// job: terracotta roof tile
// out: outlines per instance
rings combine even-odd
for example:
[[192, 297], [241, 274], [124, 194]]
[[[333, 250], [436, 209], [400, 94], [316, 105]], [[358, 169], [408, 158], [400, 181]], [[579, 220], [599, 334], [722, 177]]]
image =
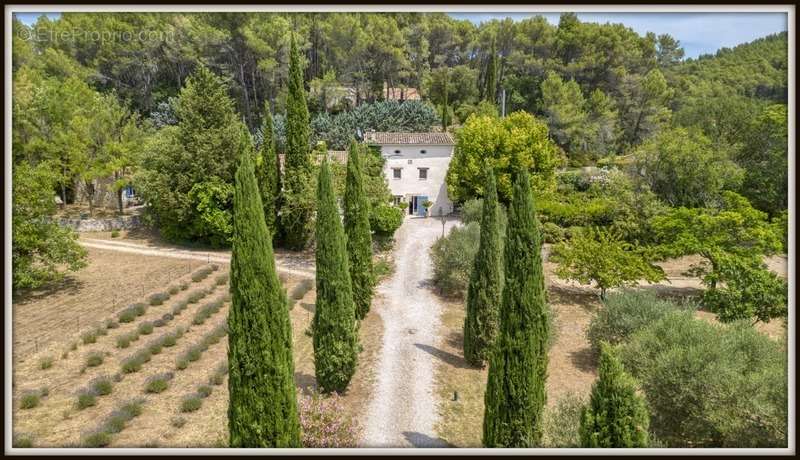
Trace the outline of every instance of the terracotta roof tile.
[[410, 144], [433, 145], [455, 145], [454, 139], [450, 133], [436, 132], [408, 133], [394, 132], [367, 132], [365, 135], [365, 141], [381, 145], [390, 144]]

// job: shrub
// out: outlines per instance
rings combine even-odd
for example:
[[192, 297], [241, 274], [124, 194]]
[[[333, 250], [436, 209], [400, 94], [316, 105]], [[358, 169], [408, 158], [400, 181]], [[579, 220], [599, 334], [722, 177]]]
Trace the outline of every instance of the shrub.
[[36, 391], [29, 391], [22, 394], [20, 401], [20, 409], [29, 409], [37, 407], [39, 405], [41, 396], [40, 392]]
[[199, 282], [203, 280], [209, 276], [213, 270], [209, 267], [204, 267], [194, 272], [191, 276], [191, 278], [193, 282]]
[[566, 230], [560, 227], [556, 224], [551, 222], [546, 222], [542, 224], [542, 233], [544, 242], [553, 244], [562, 242], [566, 240], [567, 234]]
[[90, 382], [90, 391], [94, 394], [98, 396], [103, 396], [111, 394], [113, 390], [113, 384], [111, 379], [107, 376], [101, 376], [96, 378]]
[[43, 397], [47, 397], [49, 394], [49, 387], [45, 386], [42, 386], [39, 391], [42, 398]]
[[170, 296], [173, 296], [177, 294], [181, 291], [181, 288], [179, 286], [175, 285], [169, 287], [168, 292]]
[[188, 307], [188, 300], [184, 300], [179, 302], [173, 306], [171, 314], [174, 316], [178, 316], [184, 310]]
[[223, 302], [220, 298], [205, 305], [197, 311], [193, 319], [192, 324], [197, 325], [203, 324], [208, 318], [219, 311], [223, 305]]
[[299, 300], [303, 298], [314, 286], [315, 281], [313, 279], [305, 278], [293, 287], [291, 292], [290, 297], [295, 300]]
[[70, 346], [70, 351], [75, 351], [77, 349], [78, 345], [78, 343], [76, 342], [72, 342]]
[[184, 370], [188, 367], [189, 363], [188, 357], [185, 355], [181, 355], [176, 358], [176, 369], [180, 370]]
[[96, 405], [96, 396], [94, 392], [90, 390], [82, 390], [77, 394], [76, 407], [78, 410], [82, 410], [86, 408], [91, 407]]
[[206, 292], [203, 288], [201, 290], [193, 292], [188, 296], [187, 301], [188, 304], [192, 304], [196, 303], [208, 294]]
[[147, 307], [147, 305], [143, 303], [136, 303], [131, 306], [137, 317], [138, 316], [142, 316], [146, 313]]
[[129, 357], [122, 361], [121, 369], [123, 373], [134, 373], [139, 371], [144, 363], [148, 362], [150, 358], [149, 354], [145, 352], [138, 352], [133, 355]]
[[137, 328], [137, 332], [142, 335], [148, 335], [152, 333], [154, 327], [153, 323], [149, 322], [142, 322]]
[[116, 347], [121, 349], [128, 348], [132, 342], [138, 340], [139, 334], [135, 332], [130, 332], [132, 333], [122, 334], [116, 338]]
[[98, 366], [102, 364], [104, 360], [104, 354], [100, 352], [92, 352], [87, 355], [86, 360], [86, 367], [94, 367]]
[[217, 271], [219, 269], [219, 265], [217, 264], [212, 264], [208, 267], [212, 270], [210, 271]]
[[670, 447], [786, 447], [788, 422], [787, 405], [788, 383], [786, 377], [787, 355], [783, 345], [758, 332], [746, 322], [718, 325], [694, 318], [691, 312], [676, 311], [669, 314], [630, 337], [629, 341], [620, 346], [619, 355], [626, 369], [639, 380], [651, 410], [651, 430]]
[[204, 398], [206, 398], [211, 395], [213, 391], [212, 387], [208, 385], [199, 385], [197, 389], [197, 394]]
[[316, 392], [302, 396], [299, 401], [299, 412], [302, 431], [302, 443], [305, 448], [336, 448], [355, 447], [359, 441], [359, 427], [354, 419], [346, 416], [342, 399], [337, 393], [332, 393], [328, 396], [324, 396]]
[[385, 239], [392, 238], [395, 232], [402, 224], [404, 216], [404, 209], [399, 208], [388, 204], [380, 204], [371, 208], [370, 219], [370, 228], [375, 233], [376, 237]]
[[184, 281], [179, 284], [179, 286], [181, 291], [184, 291], [188, 289], [189, 285], [190, 284]]
[[97, 332], [95, 331], [88, 331], [86, 332], [85, 332], [81, 335], [81, 339], [83, 344], [92, 344], [96, 343], [97, 339]]
[[170, 313], [165, 313], [167, 314], [162, 315], [161, 320], [165, 323], [166, 323], [174, 319], [174, 315]]
[[169, 373], [164, 373], [155, 375], [148, 378], [145, 384], [145, 392], [150, 393], [160, 393], [166, 390], [169, 386], [169, 381], [174, 377], [173, 373], [167, 372]]
[[110, 444], [111, 440], [111, 434], [103, 430], [96, 430], [84, 434], [81, 438], [81, 445], [86, 448], [95, 448], [104, 447]]
[[770, 271], [760, 258], [737, 255], [719, 255], [714, 256], [714, 271], [705, 277], [703, 281], [708, 288], [703, 295], [703, 303], [716, 313], [721, 322], [729, 322], [744, 319], [766, 322], [776, 318], [785, 318], [788, 313], [788, 286], [786, 281]]
[[215, 284], [218, 285], [223, 285], [227, 283], [228, 283], [229, 277], [228, 273], [224, 273], [219, 275], [215, 278]]
[[45, 370], [51, 368], [54, 360], [52, 356], [45, 356], [40, 359], [39, 363], [39, 367], [41, 370]]
[[16, 448], [33, 448], [33, 439], [32, 435], [25, 433], [16, 433], [13, 438], [12, 446]]
[[129, 307], [120, 312], [118, 316], [118, 321], [121, 323], [128, 323], [133, 322], [137, 315], [134, 309]]
[[185, 396], [182, 400], [180, 408], [181, 412], [193, 412], [199, 410], [202, 405], [202, 396], [195, 394]]
[[115, 329], [119, 327], [119, 325], [116, 321], [109, 319], [108, 321], [107, 319], [104, 325], [105, 329]]
[[169, 299], [169, 294], [162, 292], [152, 294], [148, 297], [148, 301], [151, 306], [155, 306], [162, 305], [165, 301]]
[[152, 322], [153, 327], [158, 328], [162, 327], [166, 325], [166, 323], [164, 320], [160, 319], [157, 319]]
[[120, 409], [121, 412], [131, 419], [141, 415], [143, 409], [142, 407], [144, 400], [140, 399], [135, 399], [125, 403]]
[[176, 416], [177, 417], [172, 417], [170, 422], [172, 426], [176, 428], [180, 428], [184, 426], [186, 424], [186, 420], [184, 417]]
[[113, 411], [105, 420], [103, 424], [103, 430], [108, 433], [118, 433], [123, 430], [128, 419], [125, 414], [124, 414], [119, 411]]
[[151, 354], [152, 355], [157, 355], [161, 353], [163, 347], [163, 343], [160, 338], [159, 338], [152, 341], [148, 344], [146, 348], [147, 352]]
[[595, 352], [599, 352], [600, 343], [604, 341], [612, 345], [618, 344], [624, 341], [635, 332], [653, 323], [669, 313], [679, 309], [692, 308], [690, 304], [680, 305], [668, 300], [659, 299], [653, 292], [644, 290], [627, 290], [617, 293], [611, 293], [603, 303], [603, 306], [591, 320], [587, 333], [588, 338]]
[[112, 239], [113, 238], [116, 238], [120, 236], [120, 234], [119, 230], [112, 230], [110, 235]]
[[177, 339], [176, 335], [173, 333], [167, 333], [161, 338], [160, 342], [163, 347], [171, 347], [176, 345]]
[[543, 447], [552, 448], [575, 448], [580, 446], [579, 428], [582, 408], [585, 406], [586, 398], [576, 393], [568, 393], [560, 397], [554, 406], [546, 408], [544, 414], [543, 443]]
[[471, 223], [465, 226], [453, 228], [447, 236], [438, 239], [433, 245], [430, 251], [433, 265], [433, 281], [443, 295], [461, 297], [465, 295], [476, 252], [479, 244], [480, 226], [476, 223]]
[[227, 375], [228, 371], [228, 362], [223, 362], [218, 365], [215, 370], [212, 374], [209, 380], [209, 383], [219, 386], [223, 383], [225, 375]]

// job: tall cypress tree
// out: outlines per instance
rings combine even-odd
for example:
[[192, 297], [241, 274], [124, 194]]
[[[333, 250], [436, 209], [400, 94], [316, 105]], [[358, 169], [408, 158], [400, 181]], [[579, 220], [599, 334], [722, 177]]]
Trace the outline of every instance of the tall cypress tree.
[[346, 237], [354, 302], [358, 319], [363, 319], [369, 310], [373, 293], [374, 281], [372, 261], [372, 243], [369, 217], [370, 213], [370, 204], [365, 192], [363, 174], [360, 157], [362, 153], [354, 140], [350, 143], [347, 166], [344, 200], [344, 230]]
[[491, 45], [491, 53], [487, 67], [485, 82], [484, 99], [492, 103], [496, 103], [496, 85], [497, 87], [496, 79], [497, 75], [496, 48], [496, 41], [493, 37]]
[[536, 216], [529, 176], [525, 169], [521, 169], [516, 175], [507, 226], [507, 232], [504, 251], [505, 279], [502, 295], [499, 332], [489, 364], [488, 382], [485, 397], [485, 409], [483, 431], [483, 444], [487, 447], [534, 447], [540, 445], [542, 433], [542, 413], [546, 398], [545, 386], [547, 366], [548, 313], [541, 257], [542, 238], [540, 224]]
[[502, 268], [502, 252], [499, 219], [499, 207], [494, 174], [490, 169], [486, 176], [486, 189], [484, 194], [479, 247], [475, 257], [468, 287], [463, 343], [465, 359], [471, 364], [483, 367], [483, 362], [489, 358], [489, 353], [494, 343], [497, 331], [503, 279]]
[[332, 188], [329, 165], [326, 158], [321, 166], [317, 186], [318, 213], [316, 224], [316, 307], [312, 325], [315, 368], [316, 379], [322, 390], [326, 392], [345, 390], [356, 368], [359, 344], [358, 343], [357, 325], [344, 232]]
[[624, 370], [622, 365], [609, 346], [602, 343], [599, 367], [599, 377], [593, 386], [589, 405], [583, 409], [581, 416], [580, 432], [581, 446], [591, 448], [621, 448], [648, 447], [648, 438], [649, 416], [644, 400], [637, 394], [634, 381]]
[[449, 111], [448, 106], [448, 85], [449, 75], [448, 68], [444, 66], [443, 70], [444, 74], [443, 91], [442, 116], [442, 123], [443, 131], [446, 132], [448, 127], [450, 123]]
[[306, 101], [302, 65], [293, 33], [291, 41], [287, 103], [286, 141], [284, 187], [282, 203], [281, 220], [282, 238], [289, 248], [297, 250], [303, 249], [307, 245], [313, 228], [312, 221], [315, 203], [313, 194], [312, 171], [309, 140], [310, 133], [309, 114]]
[[256, 176], [262, 201], [265, 220], [268, 229], [273, 236], [273, 241], [277, 230], [277, 219], [281, 189], [280, 167], [275, 145], [272, 118], [268, 103], [265, 103], [265, 113], [262, 125], [263, 138], [256, 161]]
[[230, 287], [232, 300], [228, 318], [229, 340], [228, 358], [229, 374], [229, 393], [228, 422], [231, 447], [300, 447], [300, 427], [297, 408], [292, 351], [292, 332], [285, 294], [277, 276], [271, 240], [264, 218], [262, 205], [254, 172], [252, 144], [247, 133], [243, 131], [240, 164], [235, 176], [234, 221]]

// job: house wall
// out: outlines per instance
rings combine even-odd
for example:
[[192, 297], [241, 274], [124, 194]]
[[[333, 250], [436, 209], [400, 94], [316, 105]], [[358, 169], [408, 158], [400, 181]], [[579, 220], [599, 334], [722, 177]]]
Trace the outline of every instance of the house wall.
[[[384, 173], [393, 196], [403, 196], [403, 203], [407, 207], [413, 195], [426, 195], [430, 201], [434, 203], [430, 211], [430, 215], [438, 215], [439, 209], [445, 214], [453, 213], [453, 204], [448, 197], [445, 179], [453, 151], [453, 145], [381, 145], [381, 151], [386, 161], [384, 168]], [[428, 168], [427, 179], [423, 180], [419, 178], [418, 168]], [[392, 174], [394, 168], [402, 168], [401, 179], [395, 179]], [[419, 152], [425, 150], [425, 155]], [[396, 154], [397, 149], [402, 153]]]

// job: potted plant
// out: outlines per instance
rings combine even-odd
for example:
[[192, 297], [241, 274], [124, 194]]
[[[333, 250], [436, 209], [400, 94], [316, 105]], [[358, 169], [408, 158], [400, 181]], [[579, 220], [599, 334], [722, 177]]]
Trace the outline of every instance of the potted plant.
[[429, 200], [426, 200], [422, 203], [425, 208], [425, 214], [427, 218], [430, 214], [431, 210], [431, 208], [434, 204], [433, 202]]

